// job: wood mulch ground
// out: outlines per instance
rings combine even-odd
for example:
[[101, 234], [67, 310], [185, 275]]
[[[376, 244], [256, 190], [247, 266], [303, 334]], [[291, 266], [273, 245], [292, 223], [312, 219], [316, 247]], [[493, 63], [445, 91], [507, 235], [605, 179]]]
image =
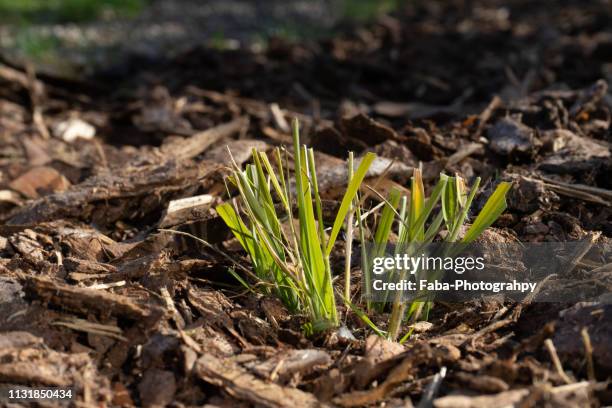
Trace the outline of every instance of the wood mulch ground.
[[[193, 49], [164, 63], [141, 67], [127, 77], [99, 76], [77, 81], [42, 75], [0, 60], [0, 385], [73, 387], [79, 404], [90, 406], [255, 406], [540, 407], [602, 406], [612, 404], [612, 394], [607, 381], [612, 371], [612, 309], [605, 295], [579, 303], [513, 303], [497, 298], [452, 305], [437, 303], [428, 324], [402, 346], [375, 337], [352, 313], [341, 308], [342, 320], [352, 336], [336, 331], [308, 338], [302, 334], [303, 317], [289, 315], [276, 299], [243, 292], [226, 270], [232, 265], [222, 252], [249, 269], [249, 262], [212, 209], [226, 199], [227, 145], [238, 163], [247, 163], [252, 146], [263, 150], [291, 142], [287, 122], [299, 117], [307, 143], [316, 149], [322, 192], [332, 210], [344, 188], [345, 152], [373, 150], [380, 156], [368, 181], [373, 181], [394, 161], [379, 189], [404, 188], [414, 166], [422, 164], [428, 189], [441, 171], [514, 182], [506, 212], [489, 232], [489, 239], [531, 242], [585, 240], [609, 248], [612, 235], [611, 94], [607, 86], [612, 77], [612, 9], [608, 0], [574, 1], [551, 5], [546, 2], [432, 1], [415, 3], [407, 10], [324, 41], [294, 44], [275, 39], [266, 51]], [[610, 258], [597, 260], [598, 271], [591, 279], [610, 292]], [[203, 237], [213, 248], [159, 229], [174, 229]], [[577, 273], [594, 262], [585, 251], [568, 273]], [[339, 246], [334, 256], [340, 273], [343, 255]], [[359, 291], [359, 266], [355, 266], [354, 290]], [[372, 317], [383, 326], [386, 316]]]

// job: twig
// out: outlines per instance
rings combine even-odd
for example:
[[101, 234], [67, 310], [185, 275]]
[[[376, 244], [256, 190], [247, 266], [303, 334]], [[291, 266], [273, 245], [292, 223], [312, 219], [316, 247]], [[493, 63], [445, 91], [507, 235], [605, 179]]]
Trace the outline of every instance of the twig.
[[[525, 397], [533, 393], [533, 390], [521, 388], [502, 392], [501, 393], [484, 396], [450, 395], [438, 398], [435, 401], [436, 407], [442, 408], [471, 407], [479, 407], [520, 406], [521, 400], [525, 401]], [[546, 389], [545, 390], [556, 396], [562, 396], [582, 390], [604, 390], [608, 386], [608, 382], [602, 382], [596, 383], [585, 381], [564, 385]]]
[[471, 155], [483, 149], [483, 144], [479, 143], [470, 143], [465, 145], [460, 148], [448, 158], [445, 167], [447, 169], [452, 166], [460, 162]]
[[63, 259], [62, 252], [59, 250], [55, 250], [54, 252], [56, 256], [57, 261], [57, 265], [61, 267], [62, 265], [63, 267]]
[[95, 284], [90, 286], [87, 286], [88, 289], [92, 289], [99, 290], [123, 286], [127, 283], [126, 282], [125, 280], [115, 282]]
[[581, 335], [585, 350], [585, 354], [587, 365], [587, 376], [590, 381], [594, 381], [596, 380], [594, 367], [593, 356], [592, 357], [593, 351], [592, 346], [588, 332], [586, 327], [583, 327], [581, 331]]
[[574, 184], [566, 183], [544, 177], [540, 177], [546, 187], [560, 194], [574, 198], [602, 205], [608, 207], [612, 206], [612, 191], [600, 188], [579, 184]]
[[493, 112], [501, 105], [502, 101], [496, 94], [493, 98], [489, 104], [482, 112], [479, 116], [479, 123], [474, 135], [477, 140], [481, 135], [485, 125], [491, 117]]
[[75, 330], [113, 338], [122, 341], [127, 341], [126, 337], [122, 336], [122, 332], [120, 328], [116, 326], [93, 323], [86, 320], [76, 318], [72, 318], [71, 321], [56, 321], [51, 323], [51, 325], [62, 326]]
[[35, 89], [41, 90], [44, 89], [44, 84], [39, 80], [35, 78], [33, 84], [30, 80], [27, 75], [20, 71], [7, 65], [0, 63], [0, 78], [2, 78], [9, 82], [13, 82], [18, 84], [26, 90], [29, 90], [30, 86], [33, 85]]
[[418, 403], [417, 408], [429, 408], [433, 406], [433, 400], [437, 394], [442, 383], [445, 377], [447, 372], [447, 368], [443, 366], [437, 374], [435, 374], [434, 378], [425, 391], [422, 398]]
[[240, 118], [194, 134], [188, 138], [176, 140], [161, 146], [161, 151], [166, 155], [174, 158], [178, 160], [182, 160], [192, 158], [201, 153], [214, 143], [233, 134], [237, 133], [248, 126], [249, 122], [248, 117], [240, 117]]
[[604, 389], [608, 386], [608, 382], [596, 382], [582, 381], [566, 385], [558, 386], [551, 389], [550, 392], [554, 395], [565, 394], [570, 393], [574, 393], [579, 390], [585, 388], [593, 390], [600, 390]]
[[92, 141], [94, 142], [94, 146], [100, 158], [101, 163], [102, 167], [107, 168], [109, 167], [108, 164], [107, 158], [102, 145], [99, 140], [95, 139]]
[[579, 243], [576, 248], [574, 248], [568, 256], [569, 260], [564, 268], [560, 274], [560, 276], [565, 276], [569, 274], [573, 271], [576, 266], [588, 252], [592, 247], [595, 242], [601, 236], [601, 232], [595, 232], [593, 233], [589, 233], [585, 238], [585, 240]]
[[280, 370], [284, 364], [285, 363], [285, 359], [283, 358], [277, 363], [272, 371], [269, 376], [269, 380], [272, 381], [276, 381], [277, 377], [278, 379], [278, 374]]
[[280, 108], [277, 103], [271, 103], [269, 106], [275, 123], [280, 130], [285, 133], [290, 133], [291, 129]]
[[588, 271], [590, 275], [595, 276], [599, 275], [603, 273], [607, 273], [612, 272], [612, 263], [607, 263], [607, 264], [597, 267], [589, 271]]
[[475, 348], [475, 341], [485, 335], [515, 322], [515, 319], [511, 318], [507, 318], [509, 319], [499, 320], [494, 322], [474, 333], [469, 339], [471, 347]]
[[[517, 309], [514, 310], [519, 313], [523, 306], [531, 304], [547, 282], [552, 279], [557, 278], [557, 274], [552, 274], [547, 276], [536, 285], [536, 288], [523, 299], [521, 304], [517, 305]], [[515, 316], [518, 318], [518, 315]]]
[[170, 294], [166, 286], [160, 288], [160, 293], [166, 307], [166, 310], [170, 312], [174, 321], [177, 326], [182, 329], [184, 326], [184, 321], [182, 317], [178, 311]]
[[32, 121], [43, 138], [48, 139], [50, 138], [50, 134], [44, 119], [41, 106], [45, 93], [43, 84], [39, 81], [37, 81], [34, 69], [32, 65], [28, 64], [25, 66], [27, 79], [27, 87], [30, 99], [32, 112]]
[[549, 353], [554, 366], [558, 374], [566, 384], [570, 384], [574, 382], [567, 376], [567, 375], [563, 369], [561, 362], [559, 358], [554, 344], [551, 339], [545, 339], [544, 343]]
[[179, 328], [178, 331], [184, 343], [189, 347], [190, 347], [199, 354], [203, 352], [201, 346], [182, 329]]

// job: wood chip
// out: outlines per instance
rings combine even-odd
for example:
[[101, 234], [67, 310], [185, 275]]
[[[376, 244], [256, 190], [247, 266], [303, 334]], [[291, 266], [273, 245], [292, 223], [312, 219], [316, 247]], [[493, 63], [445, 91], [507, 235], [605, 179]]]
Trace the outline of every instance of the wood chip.
[[493, 395], [474, 396], [458, 395], [452, 395], [438, 398], [433, 401], [433, 406], [436, 408], [470, 408], [511, 407], [520, 401], [529, 394], [529, 390], [525, 389], [507, 391]]
[[[31, 224], [62, 218], [73, 218], [96, 222], [103, 225], [151, 211], [161, 211], [160, 205], [164, 202], [157, 196], [180, 190], [196, 183], [208, 174], [218, 170], [218, 166], [208, 162], [197, 165], [190, 161], [180, 160], [173, 160], [159, 164], [126, 166], [119, 174], [103, 174], [92, 177], [62, 193], [55, 193], [41, 198], [13, 211], [7, 223], [12, 225]], [[156, 200], [151, 200], [151, 196], [156, 196]]]
[[20, 274], [19, 276], [23, 283], [25, 291], [49, 303], [65, 309], [86, 314], [96, 312], [101, 315], [122, 317], [138, 321], [152, 319], [157, 320], [163, 315], [158, 307], [152, 306], [145, 308], [135, 303], [126, 297], [98, 290], [77, 287], [63, 284], [38, 276]]
[[384, 381], [379, 385], [365, 391], [356, 391], [342, 395], [334, 399], [334, 403], [346, 407], [368, 406], [384, 399], [398, 386], [412, 377], [417, 366], [425, 362], [442, 360], [436, 351], [435, 353], [426, 343], [420, 343], [410, 350], [402, 360], [389, 373]]
[[34, 199], [46, 194], [65, 191], [71, 184], [65, 177], [52, 167], [40, 166], [42, 167], [34, 167], [11, 182], [9, 185], [12, 189], [17, 191], [29, 198]]
[[201, 379], [220, 388], [233, 397], [250, 403], [257, 406], [274, 408], [295, 407], [326, 407], [327, 405], [319, 400], [313, 395], [294, 388], [284, 387], [274, 383], [268, 383], [255, 377], [236, 363], [229, 359], [222, 360], [210, 354], [204, 354], [196, 363], [195, 371]]
[[170, 201], [166, 210], [162, 216], [159, 226], [161, 228], [166, 228], [178, 225], [190, 221], [205, 217], [209, 209], [210, 209], [214, 199], [213, 195], [206, 194]]
[[391, 341], [376, 335], [371, 335], [366, 339], [365, 350], [365, 357], [375, 362], [379, 362], [393, 357], [405, 351], [405, 347], [396, 342]]
[[15, 192], [11, 190], [0, 190], [0, 203], [3, 202], [10, 203], [16, 205], [21, 205], [22, 201], [22, 198]]
[[311, 372], [317, 367], [324, 368], [330, 365], [332, 361], [328, 353], [322, 350], [310, 349], [302, 350], [289, 350], [279, 353], [262, 363], [259, 362], [249, 365], [252, 370], [263, 378], [269, 378], [273, 380], [277, 378], [282, 381], [287, 380], [296, 374], [305, 375]]

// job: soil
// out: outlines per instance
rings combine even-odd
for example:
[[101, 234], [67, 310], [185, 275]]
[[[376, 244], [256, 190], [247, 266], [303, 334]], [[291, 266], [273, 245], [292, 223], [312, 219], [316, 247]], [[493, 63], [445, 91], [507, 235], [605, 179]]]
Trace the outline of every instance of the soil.
[[[495, 297], [459, 304], [436, 303], [429, 318], [403, 346], [376, 337], [352, 312], [341, 307], [342, 329], [307, 337], [302, 333], [303, 316], [290, 315], [276, 299], [245, 291], [226, 270], [236, 262], [249, 269], [249, 262], [213, 209], [228, 198], [224, 180], [228, 173], [227, 145], [238, 163], [248, 163], [251, 147], [265, 150], [291, 141], [287, 122], [299, 117], [307, 143], [316, 149], [323, 197], [332, 211], [343, 193], [346, 152], [376, 151], [380, 158], [369, 180], [385, 175], [380, 188], [406, 187], [412, 168], [421, 164], [428, 190], [440, 172], [483, 178], [483, 197], [497, 180], [513, 181], [507, 210], [488, 233], [487, 240], [534, 242], [583, 241], [589, 245], [569, 263], [567, 274], [589, 272], [588, 280], [611, 291], [611, 260], [588, 257], [590, 245], [610, 246], [612, 235], [611, 141], [612, 5], [609, 1], [450, 1], [409, 2], [396, 13], [325, 40], [295, 43], [273, 38], [265, 50], [193, 48], [156, 64], [138, 64], [76, 80], [40, 74], [2, 58], [0, 64], [0, 387], [72, 387], [76, 406], [233, 406], [552, 407], [603, 406], [612, 404], [611, 376], [612, 312], [609, 293], [580, 303], [515, 303]], [[194, 234], [210, 243], [209, 247], [166, 229]], [[339, 243], [333, 269], [341, 276], [343, 254]], [[353, 285], [358, 292], [360, 271], [356, 265]], [[382, 326], [387, 316], [372, 316]]]

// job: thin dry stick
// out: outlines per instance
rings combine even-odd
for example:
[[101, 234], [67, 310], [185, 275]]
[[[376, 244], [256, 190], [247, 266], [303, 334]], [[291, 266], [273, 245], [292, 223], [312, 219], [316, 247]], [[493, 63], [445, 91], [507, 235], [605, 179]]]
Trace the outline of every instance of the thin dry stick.
[[560, 276], [567, 276], [574, 270], [576, 266], [589, 251], [601, 235], [601, 232], [597, 232], [593, 233], [589, 233], [585, 238], [584, 236], [583, 241], [578, 244], [568, 255], [569, 261], [565, 266], [564, 270], [561, 271]]
[[121, 281], [106, 283], [104, 283], [94, 284], [86, 287], [89, 289], [93, 289], [98, 290], [109, 289], [109, 288], [125, 286], [126, 282], [125, 280], [121, 280]]
[[283, 358], [278, 362], [272, 371], [269, 376], [269, 380], [271, 381], [275, 381], [278, 377], [278, 374], [280, 370], [284, 364], [285, 363], [285, 359]]
[[474, 135], [474, 139], [478, 139], [482, 133], [486, 124], [491, 117], [493, 113], [498, 107], [502, 105], [502, 99], [495, 95], [487, 107], [483, 110], [479, 116], [479, 123]]
[[590, 337], [586, 328], [587, 327], [583, 327], [581, 331], [581, 335], [585, 350], [585, 354], [587, 365], [587, 376], [590, 381], [596, 381], [595, 374], [594, 365], [592, 353], [593, 353], [592, 345], [590, 339]]
[[432, 381], [426, 389], [424, 393], [422, 398], [416, 408], [427, 408], [433, 406], [433, 401], [438, 392], [443, 381], [446, 376], [447, 369], [444, 365], [438, 373], [434, 376]]
[[572, 380], [568, 377], [563, 368], [559, 358], [554, 344], [551, 339], [546, 339], [544, 343], [549, 353], [554, 366], [557, 372], [566, 384], [571, 384]]
[[42, 106], [41, 106], [44, 95], [44, 89], [41, 82], [37, 81], [34, 69], [31, 64], [27, 64], [25, 68], [28, 82], [28, 86], [27, 86], [30, 98], [32, 111], [32, 119], [33, 123], [41, 135], [45, 139], [50, 139], [50, 134], [45, 122], [43, 114]]
[[99, 140], [95, 139], [93, 140], [95, 149], [99, 156], [102, 167], [107, 168], [109, 167], [108, 164], [107, 158], [102, 145]]
[[80, 319], [75, 319], [72, 321], [55, 321], [50, 323], [50, 325], [67, 327], [73, 330], [104, 336], [125, 342], [129, 341], [126, 337], [122, 336], [122, 333], [120, 329], [114, 326], [96, 324]]
[[[352, 243], [353, 239], [353, 223], [354, 207], [352, 203], [351, 203], [346, 223], [346, 235], [347, 235], [345, 243], [346, 252], [345, 257], [345, 291], [344, 295], [345, 299], [350, 299], [351, 270]], [[348, 163], [348, 186], [351, 182], [353, 177], [353, 152], [349, 152]]]

